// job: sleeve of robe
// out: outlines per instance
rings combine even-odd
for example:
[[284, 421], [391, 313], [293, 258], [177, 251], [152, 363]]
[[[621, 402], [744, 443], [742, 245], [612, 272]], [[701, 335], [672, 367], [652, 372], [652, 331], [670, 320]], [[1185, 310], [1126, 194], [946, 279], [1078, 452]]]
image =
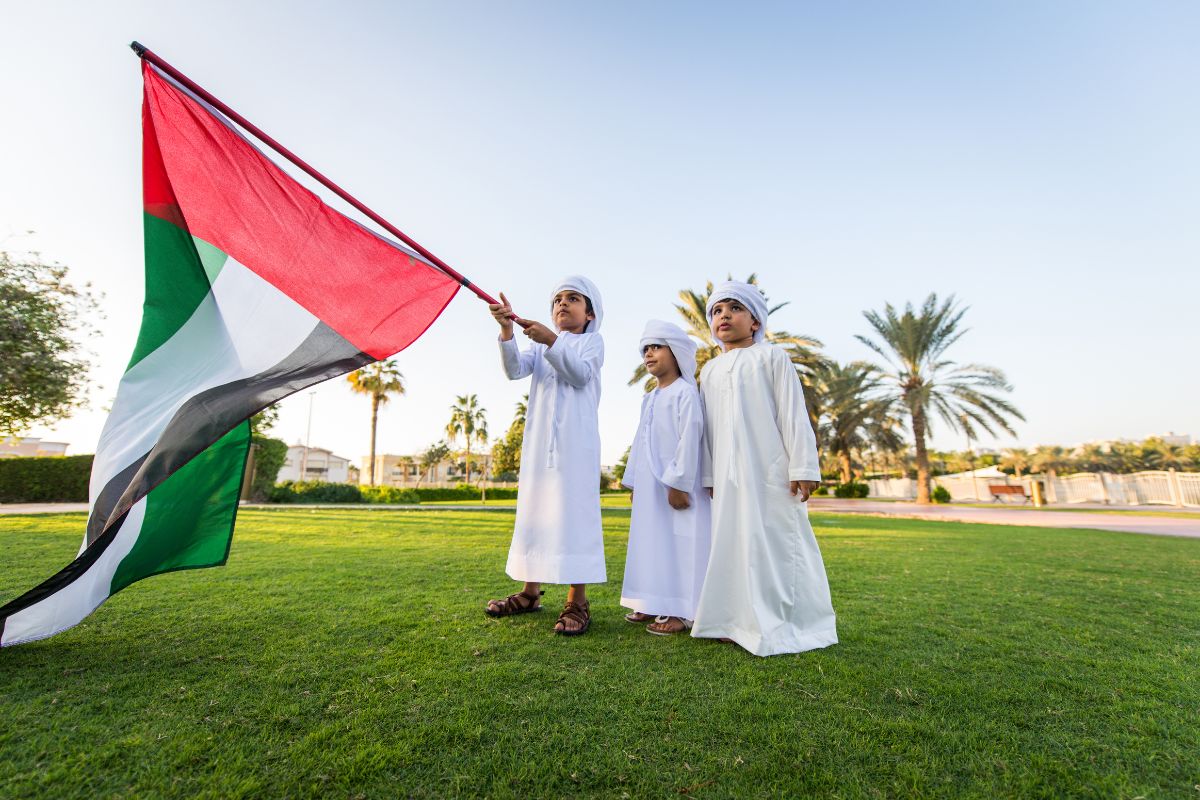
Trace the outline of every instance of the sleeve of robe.
[[641, 459], [641, 449], [642, 433], [646, 415], [646, 407], [650, 400], [652, 395], [647, 393], [643, 398], [639, 420], [639, 424], [632, 444], [630, 448], [625, 469], [622, 476], [621, 484], [633, 490], [638, 470], [642, 468]]
[[663, 466], [663, 474], [660, 480], [667, 486], [689, 494], [694, 490], [700, 459], [700, 452], [703, 436], [703, 416], [698, 392], [693, 390], [681, 393], [678, 397], [678, 405], [676, 411], [676, 423], [679, 434], [679, 443], [671, 460]]
[[532, 375], [535, 356], [533, 348], [522, 352], [519, 347], [514, 337], [508, 340], [499, 340], [503, 367], [506, 375], [511, 380], [516, 380]]
[[[711, 445], [706, 422], [702, 426], [703, 434], [701, 444], [701, 485], [705, 488], [710, 490], [714, 487], [713, 468]], [[702, 391], [699, 396], [699, 405], [702, 421], [707, 421], [707, 412]]]
[[809, 420], [801, 384], [791, 361], [783, 349], [773, 348], [771, 368], [775, 398], [776, 419], [789, 460], [788, 468], [789, 480], [821, 481], [821, 476], [815, 435]]
[[592, 380], [599, 375], [604, 356], [603, 339], [598, 335], [587, 335], [585, 340], [578, 349], [569, 347], [555, 346], [561, 343], [561, 333], [560, 339], [544, 351], [544, 357], [560, 378], [575, 388], [582, 389]]

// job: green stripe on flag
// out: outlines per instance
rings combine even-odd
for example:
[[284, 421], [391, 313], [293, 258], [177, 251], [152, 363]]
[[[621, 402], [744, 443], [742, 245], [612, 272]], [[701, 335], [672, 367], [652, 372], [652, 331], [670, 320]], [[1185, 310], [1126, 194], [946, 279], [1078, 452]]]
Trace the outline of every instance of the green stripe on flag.
[[140, 579], [169, 571], [224, 565], [228, 554], [250, 440], [250, 427], [247, 421], [240, 424], [150, 492], [142, 525], [134, 546], [121, 562], [112, 579], [110, 593], [114, 593]]
[[129, 368], [168, 340], [191, 316], [210, 291], [211, 286], [226, 258], [225, 254], [213, 246], [192, 237], [190, 233], [172, 223], [144, 212], [144, 231], [146, 274], [146, 291], [141, 328]]

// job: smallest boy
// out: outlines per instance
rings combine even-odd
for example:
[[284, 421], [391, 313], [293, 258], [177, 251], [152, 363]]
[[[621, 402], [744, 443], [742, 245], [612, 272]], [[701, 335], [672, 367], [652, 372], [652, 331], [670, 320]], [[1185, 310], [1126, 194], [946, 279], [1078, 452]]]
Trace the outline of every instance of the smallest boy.
[[708, 564], [710, 544], [710, 499], [701, 484], [702, 441], [704, 424], [700, 395], [695, 382], [696, 345], [678, 325], [652, 319], [647, 325], [639, 343], [645, 367], [658, 384], [643, 400], [638, 428], [621, 482], [632, 489], [632, 516], [621, 604], [633, 610], [625, 619], [634, 623], [649, 623], [646, 630], [655, 635], [670, 635], [690, 629]]

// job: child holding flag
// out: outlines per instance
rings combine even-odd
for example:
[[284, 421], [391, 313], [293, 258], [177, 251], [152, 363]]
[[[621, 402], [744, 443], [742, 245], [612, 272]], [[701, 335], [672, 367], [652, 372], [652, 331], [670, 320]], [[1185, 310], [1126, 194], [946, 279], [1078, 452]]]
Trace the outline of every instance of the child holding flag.
[[725, 351], [705, 365], [700, 380], [706, 415], [706, 454], [703, 483], [713, 489], [712, 561], [700, 596], [692, 636], [730, 639], [755, 655], [765, 656], [824, 647], [837, 643], [835, 617], [821, 554], [807, 515], [806, 502], [820, 480], [818, 454], [799, 379], [787, 352], [765, 340], [766, 300], [753, 284], [731, 281], [715, 286], [706, 310], [713, 334]]
[[512, 309], [506, 297], [489, 308], [501, 329], [500, 344], [503, 368], [512, 381], [532, 376], [522, 451], [515, 526], [506, 569], [509, 576], [524, 583], [521, 590], [502, 599], [488, 601], [485, 611], [489, 616], [500, 617], [540, 611], [541, 583], [571, 584], [565, 605], [556, 623], [555, 632], [569, 637], [587, 632], [591, 619], [585, 584], [606, 581], [599, 499], [600, 463], [598, 408], [604, 348], [599, 329], [604, 315], [597, 286], [581, 275], [563, 278], [552, 294], [551, 317], [557, 333], [539, 322], [516, 318], [533, 345], [522, 352], [515, 341]]
[[639, 425], [621, 482], [633, 490], [630, 533], [621, 604], [634, 610], [624, 618], [633, 623], [649, 622], [647, 631], [661, 636], [690, 630], [708, 563], [710, 540], [710, 500], [700, 481], [703, 420], [700, 397], [695, 381], [696, 345], [676, 324], [653, 320], [647, 324], [639, 344], [647, 371], [656, 379], [657, 387], [643, 398]]

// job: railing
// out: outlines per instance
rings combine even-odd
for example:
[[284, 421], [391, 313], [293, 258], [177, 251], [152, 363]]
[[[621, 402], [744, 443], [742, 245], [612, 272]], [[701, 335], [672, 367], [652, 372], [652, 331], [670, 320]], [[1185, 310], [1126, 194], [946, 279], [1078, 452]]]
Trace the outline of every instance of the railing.
[[[1125, 474], [1103, 473], [1083, 473], [1051, 477], [1047, 475], [1012, 477], [954, 476], [933, 478], [934, 484], [945, 487], [954, 501], [968, 501], [991, 502], [993, 498], [988, 487], [994, 485], [1023, 486], [1026, 496], [1032, 496], [1032, 481], [1042, 482], [1045, 501], [1051, 504], [1158, 505], [1181, 507], [1200, 507], [1200, 472], [1179, 472], [1167, 470]], [[871, 497], [915, 499], [917, 484], [914, 479], [869, 479]]]

